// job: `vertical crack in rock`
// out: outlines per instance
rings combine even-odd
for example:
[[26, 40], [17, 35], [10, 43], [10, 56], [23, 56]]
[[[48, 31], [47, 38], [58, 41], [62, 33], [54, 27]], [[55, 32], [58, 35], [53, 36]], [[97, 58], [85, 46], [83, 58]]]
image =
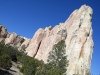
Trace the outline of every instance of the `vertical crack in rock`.
[[27, 56], [28, 55], [32, 57], [36, 56], [36, 55], [38, 51], [38, 49], [42, 40], [43, 40], [45, 31], [43, 31], [45, 30], [41, 28], [39, 29], [38, 30], [35, 34], [31, 40], [29, 45], [26, 49]]
[[37, 54], [39, 50], [41, 44], [41, 40], [37, 48], [36, 52], [33, 57], [35, 57]]
[[79, 55], [79, 59], [83, 57], [84, 46], [87, 40], [87, 37], [83, 44], [81, 48], [80, 54]]
[[79, 54], [79, 59], [83, 57], [81, 56], [85, 55], [83, 54], [84, 48], [85, 43], [87, 42], [87, 38], [89, 37], [91, 28], [89, 29], [89, 33], [86, 32], [85, 37], [86, 35], [86, 39], [83, 44], [81, 48], [80, 55]]

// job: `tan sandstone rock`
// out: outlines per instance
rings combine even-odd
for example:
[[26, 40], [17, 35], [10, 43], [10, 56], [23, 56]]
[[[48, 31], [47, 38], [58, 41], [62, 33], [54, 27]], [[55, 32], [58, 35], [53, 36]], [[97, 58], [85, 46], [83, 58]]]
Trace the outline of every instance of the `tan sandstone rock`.
[[67, 72], [68, 75], [78, 74], [82, 75], [86, 75], [86, 73], [88, 73], [90, 69], [91, 60], [93, 49], [92, 31], [91, 21], [92, 15], [91, 17], [92, 13], [92, 9], [88, 6], [84, 5], [79, 9], [75, 10], [65, 22], [55, 26], [54, 28], [47, 27], [46, 29], [40, 29], [36, 32], [31, 41], [29, 45], [26, 49], [27, 52], [29, 56], [33, 57], [33, 55], [36, 59], [43, 60], [46, 64], [49, 54], [49, 52], [52, 51], [53, 46], [58, 42], [62, 40], [65, 40], [66, 44], [66, 53], [68, 57], [69, 63], [69, 65], [67, 69], [68, 69]]
[[20, 51], [21, 49], [25, 50], [29, 44], [30, 40], [31, 39], [28, 39], [19, 35], [17, 35], [14, 31], [13, 33], [9, 33], [6, 28], [2, 25], [0, 25], [0, 43], [2, 41], [6, 44], [8, 44], [12, 46], [17, 47]]

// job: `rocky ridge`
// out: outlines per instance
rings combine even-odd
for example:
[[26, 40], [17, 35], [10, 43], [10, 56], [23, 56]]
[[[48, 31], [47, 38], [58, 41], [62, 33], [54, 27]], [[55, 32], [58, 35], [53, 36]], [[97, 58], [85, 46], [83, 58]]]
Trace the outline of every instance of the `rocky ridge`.
[[90, 71], [91, 62], [93, 50], [92, 30], [92, 24], [91, 22], [92, 16], [91, 16], [93, 12], [91, 7], [84, 5], [78, 9], [74, 11], [64, 23], [59, 23], [61, 24], [57, 25], [53, 28], [51, 26], [44, 29], [42, 28], [38, 29], [36, 33], [35, 34], [32, 39], [28, 39], [18, 35], [15, 33], [8, 33], [6, 28], [2, 26], [0, 26], [0, 41], [4, 41], [6, 43], [4, 44], [9, 44], [16, 47], [20, 50], [23, 49], [29, 56], [34, 57], [39, 60], [43, 60], [46, 64], [49, 53], [52, 49], [55, 44], [62, 40], [65, 40], [66, 46], [66, 54], [69, 61], [69, 66], [67, 68], [67, 74], [70, 75], [76, 74], [85, 75]]
[[22, 49], [26, 49], [28, 47], [30, 40], [31, 39], [26, 38], [16, 34], [17, 33], [12, 32], [14, 33], [9, 33], [6, 28], [2, 25], [0, 25], [0, 42], [4, 41], [6, 45], [7, 44], [8, 44], [12, 46], [17, 47], [20, 51]]

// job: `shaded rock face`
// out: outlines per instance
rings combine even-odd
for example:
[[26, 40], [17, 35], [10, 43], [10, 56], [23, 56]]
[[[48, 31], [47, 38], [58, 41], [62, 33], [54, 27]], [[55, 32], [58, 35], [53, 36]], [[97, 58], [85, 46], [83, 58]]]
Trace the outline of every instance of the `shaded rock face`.
[[4, 40], [7, 36], [7, 29], [1, 25], [0, 26], [0, 42], [3, 41], [4, 41]]
[[8, 33], [6, 29], [2, 26], [0, 26], [0, 41], [5, 41], [5, 44], [9, 44], [13, 46], [16, 46], [19, 50], [24, 49], [28, 56], [34, 57], [39, 60], [43, 60], [46, 64], [47, 63], [48, 55], [49, 57], [49, 52], [52, 51], [54, 45], [60, 41], [63, 40], [65, 40], [66, 48], [66, 52], [67, 58], [69, 61], [67, 69], [67, 74], [70, 75], [77, 74], [82, 75], [86, 75], [90, 70], [92, 56], [93, 50], [92, 30], [92, 26], [91, 20], [92, 16], [92, 9], [88, 6], [84, 5], [80, 7], [80, 9], [75, 10], [64, 23], [60, 23], [60, 24], [55, 26], [54, 28], [48, 27], [47, 27], [44, 29], [41, 28], [37, 30], [37, 31], [33, 37], [32, 39], [28, 39], [21, 36], [19, 36], [15, 33]]

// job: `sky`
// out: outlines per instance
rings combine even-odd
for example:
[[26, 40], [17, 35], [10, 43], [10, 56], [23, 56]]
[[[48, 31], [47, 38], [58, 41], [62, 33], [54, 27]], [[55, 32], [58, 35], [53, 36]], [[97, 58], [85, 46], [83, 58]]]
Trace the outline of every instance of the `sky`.
[[92, 7], [93, 11], [93, 17], [92, 21], [93, 31], [94, 49], [92, 62], [91, 66], [91, 72], [95, 75], [99, 75], [100, 73], [100, 34], [100, 27], [99, 23], [100, 13], [100, 0], [0, 0], [0, 24], [4, 25], [8, 30], [10, 32], [15, 32], [20, 35], [24, 36], [28, 38], [32, 38], [32, 37], [37, 29], [39, 28], [43, 28], [49, 26], [54, 26], [60, 23], [60, 22], [64, 22], [74, 10], [79, 8], [81, 5], [86, 4]]

